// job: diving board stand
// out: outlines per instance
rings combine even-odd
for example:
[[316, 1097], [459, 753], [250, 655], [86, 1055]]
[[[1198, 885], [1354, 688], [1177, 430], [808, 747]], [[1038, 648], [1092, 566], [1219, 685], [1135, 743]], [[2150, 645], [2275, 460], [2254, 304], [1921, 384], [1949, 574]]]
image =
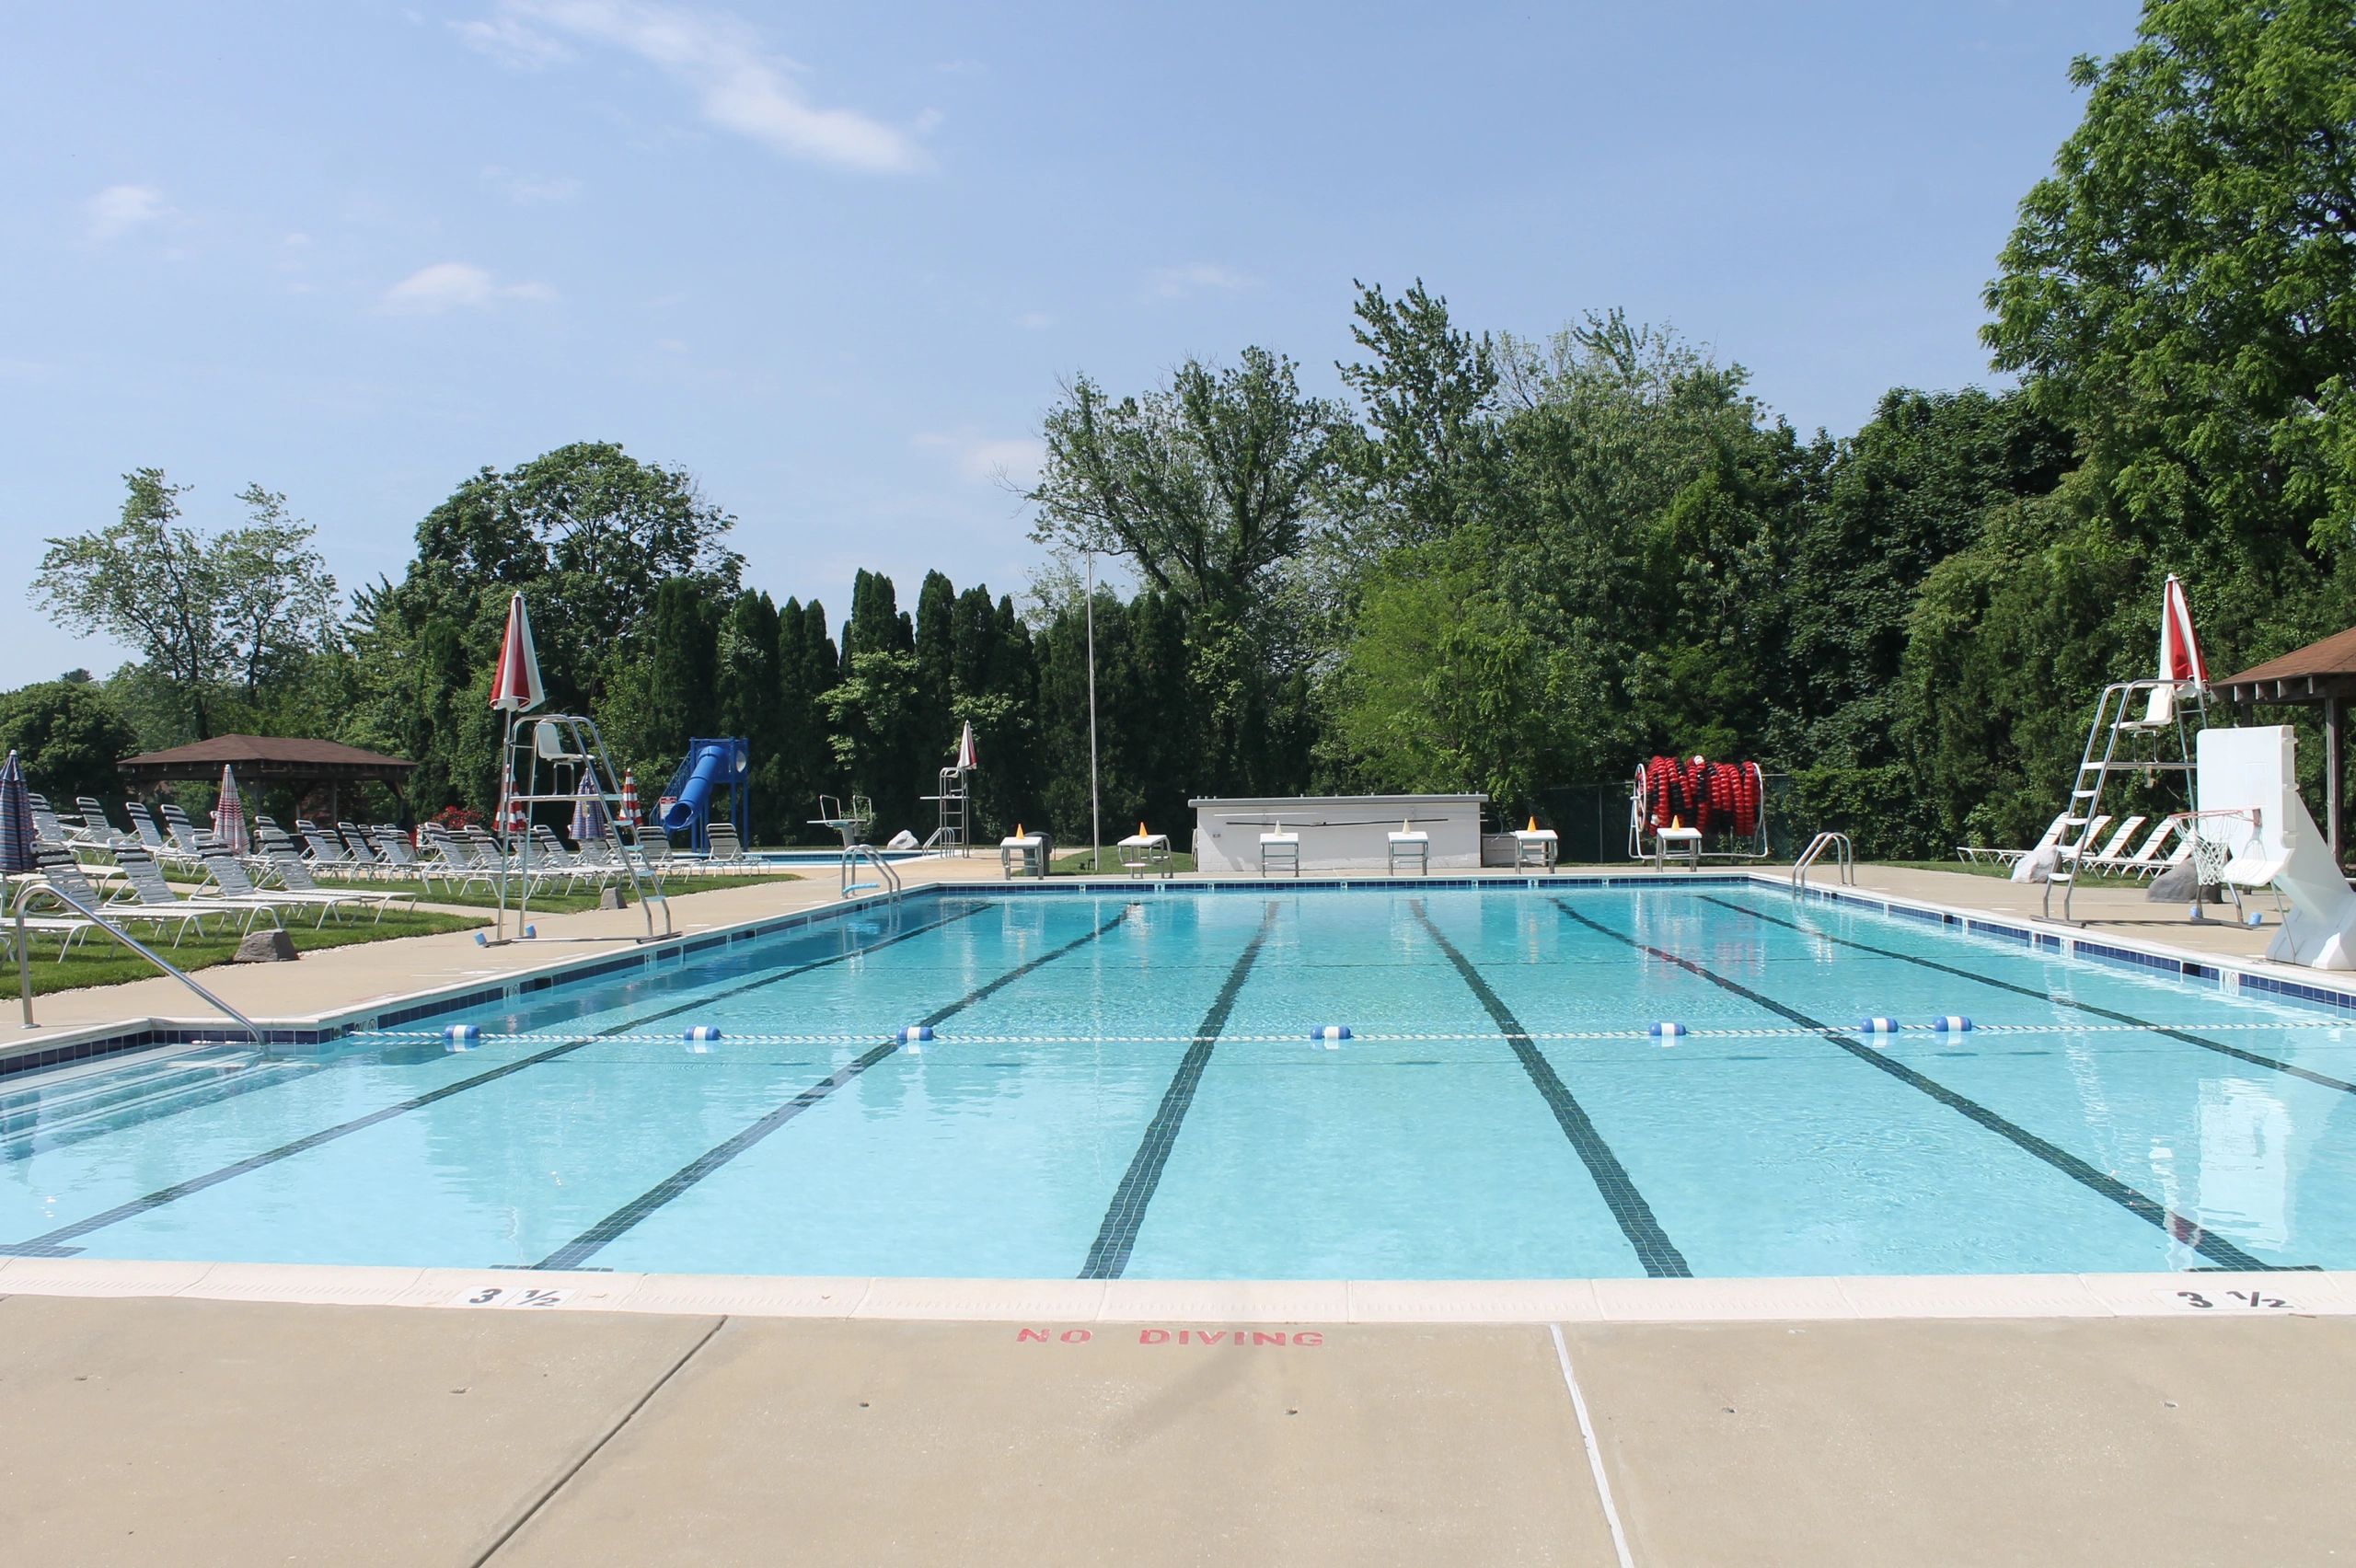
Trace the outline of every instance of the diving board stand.
[[2275, 888], [2288, 904], [2282, 921], [2265, 955], [2270, 961], [2331, 970], [2356, 970], [2356, 898], [2331, 851], [2327, 838], [2313, 821], [2297, 790], [2294, 732], [2288, 725], [2202, 730], [2197, 739], [2199, 809], [2194, 827], [2200, 843], [2223, 851], [2222, 881], [2236, 889]]

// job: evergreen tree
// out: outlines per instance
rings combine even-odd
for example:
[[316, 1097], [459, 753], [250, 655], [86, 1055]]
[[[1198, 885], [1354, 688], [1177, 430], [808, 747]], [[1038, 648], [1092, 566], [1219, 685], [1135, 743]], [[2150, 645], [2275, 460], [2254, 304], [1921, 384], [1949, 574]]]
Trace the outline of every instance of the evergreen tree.
[[747, 743], [750, 763], [748, 779], [750, 825], [756, 843], [781, 843], [793, 824], [791, 796], [788, 793], [784, 748], [784, 687], [780, 664], [780, 618], [767, 594], [756, 591], [739, 594], [720, 628], [717, 646], [717, 733], [740, 737]]

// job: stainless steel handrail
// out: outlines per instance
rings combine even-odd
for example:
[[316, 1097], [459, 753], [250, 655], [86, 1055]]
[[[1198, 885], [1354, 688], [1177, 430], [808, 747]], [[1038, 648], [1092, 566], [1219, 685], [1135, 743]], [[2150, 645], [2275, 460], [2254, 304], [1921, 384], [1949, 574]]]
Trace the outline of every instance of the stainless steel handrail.
[[1807, 873], [1829, 848], [1835, 851], [1835, 864], [1839, 881], [1844, 885], [1854, 885], [1854, 847], [1847, 834], [1832, 831], [1818, 833], [1796, 862], [1790, 874], [1794, 888], [1805, 888], [1807, 882]]
[[846, 844], [841, 857], [838, 897], [849, 897], [854, 890], [853, 867], [861, 862], [873, 865], [881, 877], [878, 885], [895, 897], [903, 891], [903, 881], [888, 861], [872, 846], [862, 844]]
[[[258, 1048], [267, 1044], [262, 1031], [247, 1017], [198, 983], [192, 977], [94, 910], [49, 882], [41, 882], [28, 890], [26, 896], [45, 895], [92, 922], [95, 926], [142, 956], [247, 1031]], [[24, 1014], [27, 1026], [33, 1024], [29, 976], [24, 986]], [[22, 931], [18, 935], [21, 954]]]

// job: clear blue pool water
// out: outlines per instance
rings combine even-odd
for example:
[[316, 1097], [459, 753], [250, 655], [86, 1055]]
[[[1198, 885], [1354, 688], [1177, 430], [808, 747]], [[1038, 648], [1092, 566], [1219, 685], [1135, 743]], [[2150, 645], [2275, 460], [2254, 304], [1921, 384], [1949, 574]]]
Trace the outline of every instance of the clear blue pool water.
[[[0, 1084], [0, 1240], [9, 1251], [125, 1257], [901, 1275], [1375, 1278], [2109, 1271], [2356, 1264], [2356, 1038], [2336, 1014], [1736, 884], [1661, 890], [1233, 891], [927, 895], [633, 974], [543, 990], [508, 1014], [475, 1014], [484, 1043], [455, 1053], [435, 1037], [364, 1036], [270, 1055], [203, 1048]], [[1877, 1042], [1854, 1028], [1870, 1012], [1911, 1026]], [[1349, 1024], [1356, 1037], [1329, 1049], [1305, 1037], [1321, 1023]], [[1920, 1026], [1953, 1012], [1981, 1027], [1953, 1037]], [[937, 1037], [913, 1052], [892, 1037], [919, 1022]], [[688, 1025], [720, 1028], [716, 1044], [686, 1044]], [[1665, 1019], [1693, 1032], [1663, 1040], [1645, 1029]]]

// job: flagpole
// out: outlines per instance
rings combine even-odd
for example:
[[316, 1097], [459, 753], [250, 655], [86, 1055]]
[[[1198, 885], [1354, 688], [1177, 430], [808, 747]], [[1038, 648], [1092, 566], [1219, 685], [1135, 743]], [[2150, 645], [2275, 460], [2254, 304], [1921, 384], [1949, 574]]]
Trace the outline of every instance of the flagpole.
[[1099, 796], [1095, 657], [1093, 626], [1093, 548], [1086, 552], [1087, 570], [1086, 618], [1088, 686], [1090, 733], [1091, 831], [1091, 875], [1100, 870], [1101, 839]]

